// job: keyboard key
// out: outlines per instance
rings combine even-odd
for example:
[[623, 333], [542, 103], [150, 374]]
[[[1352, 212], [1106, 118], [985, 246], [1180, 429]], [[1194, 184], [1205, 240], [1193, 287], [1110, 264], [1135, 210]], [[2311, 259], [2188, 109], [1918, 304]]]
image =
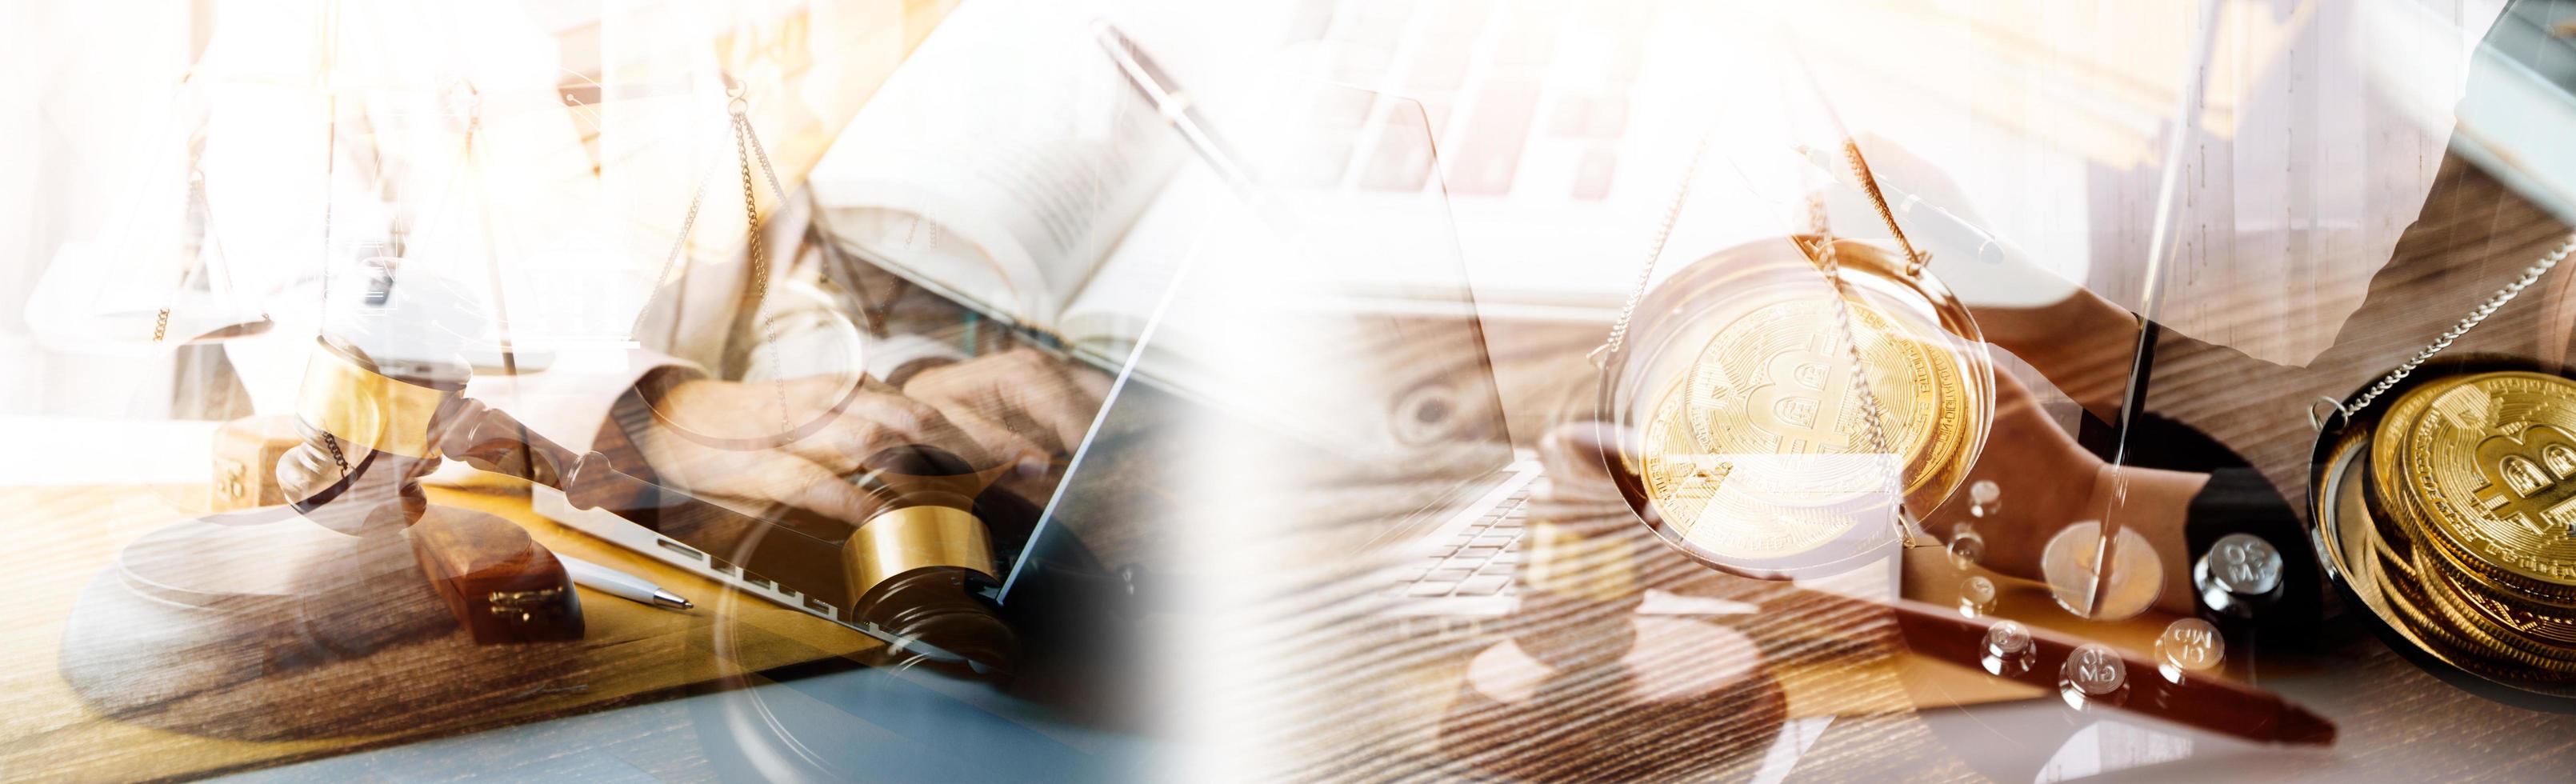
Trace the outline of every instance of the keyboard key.
[[1584, 157], [1578, 163], [1571, 195], [1577, 201], [1601, 201], [1610, 192], [1613, 176], [1616, 170], [1616, 146], [1604, 143], [1594, 145], [1584, 153]]
[[1562, 138], [1581, 138], [1586, 136], [1593, 100], [1590, 96], [1568, 95], [1558, 99], [1552, 112], [1548, 130], [1549, 135]]
[[1490, 575], [1476, 577], [1458, 584], [1457, 594], [1468, 596], [1485, 596], [1496, 595], [1510, 583], [1507, 576]]
[[1292, 19], [1285, 27], [1287, 34], [1282, 40], [1299, 42], [1314, 40], [1325, 37], [1336, 12], [1332, 3], [1301, 3], [1294, 9]]
[[1549, 135], [1563, 138], [1614, 139], [1624, 134], [1629, 100], [1623, 93], [1597, 95], [1569, 95], [1561, 97], [1554, 106], [1549, 125]]
[[1509, 566], [1520, 563], [1523, 559], [1523, 555], [1516, 548], [1493, 556], [1489, 563]]
[[1489, 562], [1475, 572], [1479, 575], [1503, 575], [1508, 576], [1514, 572], [1517, 564], [1503, 563], [1498, 562]]
[[1478, 546], [1463, 548], [1459, 555], [1463, 557], [1480, 559], [1493, 557], [1501, 552], [1501, 547]]
[[1428, 181], [1434, 165], [1432, 142], [1426, 131], [1414, 126], [1419, 124], [1410, 120], [1384, 128], [1382, 133], [1376, 134], [1377, 142], [1369, 162], [1360, 175], [1360, 187], [1368, 191], [1419, 192]]
[[1435, 139], [1440, 138], [1449, 131], [1449, 119], [1450, 111], [1456, 100], [1453, 93], [1439, 92], [1423, 95], [1418, 98], [1424, 116], [1425, 126], [1429, 131], [1428, 136]]
[[1488, 534], [1477, 538], [1474, 543], [1475, 546], [1502, 548], [1512, 543], [1516, 538], [1506, 534]]
[[1381, 2], [1361, 2], [1349, 6], [1354, 13], [1348, 17], [1346, 24], [1336, 31], [1333, 37], [1339, 40], [1370, 46], [1392, 49], [1401, 42], [1406, 24], [1414, 8], [1408, 3]]
[[1534, 78], [1524, 75], [1516, 77], [1497, 76], [1477, 99], [1452, 169], [1450, 187], [1454, 192], [1465, 195], [1502, 195], [1509, 192], [1533, 121], [1540, 87]]
[[1328, 43], [1327, 65], [1323, 75], [1327, 80], [1355, 84], [1377, 84], [1392, 70], [1396, 53], [1388, 47], [1341, 41]]
[[1361, 91], [1328, 90], [1315, 92], [1310, 110], [1316, 129], [1311, 143], [1302, 143], [1288, 149], [1281, 167], [1270, 173], [1286, 184], [1315, 187], [1338, 186], [1353, 156], [1357, 154], [1358, 139], [1376, 100]]
[[1453, 582], [1420, 582], [1413, 584], [1407, 592], [1407, 596], [1424, 597], [1444, 596], [1448, 594], [1456, 587], [1457, 583]]
[[1542, 65], [1548, 62], [1553, 53], [1555, 38], [1559, 31], [1560, 4], [1522, 2], [1515, 7], [1506, 30], [1494, 54], [1497, 63], [1516, 65]]
[[1469, 0], [1439, 7], [1439, 13], [1418, 40], [1420, 47], [1415, 53], [1406, 84], [1415, 90], [1449, 90], [1458, 88], [1465, 83], [1477, 36], [1484, 26], [1490, 9], [1489, 0]]
[[1466, 579], [1472, 574], [1472, 570], [1464, 568], [1445, 568], [1431, 572], [1424, 581], [1431, 582], [1454, 582]]

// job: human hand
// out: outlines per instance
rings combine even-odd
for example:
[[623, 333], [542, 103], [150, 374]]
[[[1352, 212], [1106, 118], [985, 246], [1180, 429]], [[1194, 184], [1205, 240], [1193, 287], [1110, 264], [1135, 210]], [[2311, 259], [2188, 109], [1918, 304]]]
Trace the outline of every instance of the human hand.
[[[1963, 483], [1946, 502], [1923, 517], [1926, 529], [1948, 541], [1962, 525], [1972, 525], [1986, 545], [1982, 566], [2017, 576], [2038, 580], [2040, 557], [2047, 541], [2066, 525], [2091, 517], [2096, 487], [2106, 470], [2106, 462], [2081, 446], [2047, 414], [2033, 394], [2010, 374], [1998, 372], [1995, 376], [1994, 414], [1983, 450]], [[2002, 494], [1998, 502], [1981, 515], [1972, 512], [1971, 487], [1990, 481]]]
[[1986, 340], [2024, 360], [2088, 412], [2105, 422], [2116, 421], [2137, 352], [2141, 323], [2134, 313], [2080, 288], [2056, 303], [2034, 307], [1968, 306]]
[[[917, 444], [945, 448], [981, 470], [1001, 462], [932, 406], [908, 398], [871, 380], [853, 393], [846, 379], [814, 377], [793, 380], [737, 382], [695, 379], [641, 386], [656, 416], [635, 438], [644, 458], [663, 481], [698, 494], [756, 504], [780, 503], [858, 525], [877, 510], [847, 477], [859, 471], [864, 460], [886, 448]], [[711, 441], [742, 439], [755, 441], [820, 417], [825, 423], [817, 430], [782, 445], [751, 449]]]
[[[2116, 518], [2119, 528], [2140, 534], [2156, 554], [2163, 585], [2156, 604], [2172, 612], [2190, 612], [2191, 598], [2185, 526], [2191, 501], [2208, 479], [2207, 474], [2131, 467], [2118, 470], [2083, 447], [2046, 415], [2034, 396], [2009, 374], [1997, 374], [1994, 418], [1983, 451], [1959, 492], [1924, 518], [1926, 528], [1947, 540], [1954, 539], [1963, 524], [1973, 527], [1985, 546], [1979, 565], [2017, 578], [2045, 580], [2040, 563], [2050, 541], [2070, 524]], [[1980, 481], [1993, 482], [2001, 493], [1997, 503], [1980, 515], [1972, 511], [1971, 489]]]
[[904, 383], [903, 392], [909, 398], [931, 406], [996, 457], [1016, 461], [1019, 470], [1004, 482], [1039, 481], [1081, 445], [1106, 395], [1110, 378], [1076, 363], [1025, 347], [920, 371]]

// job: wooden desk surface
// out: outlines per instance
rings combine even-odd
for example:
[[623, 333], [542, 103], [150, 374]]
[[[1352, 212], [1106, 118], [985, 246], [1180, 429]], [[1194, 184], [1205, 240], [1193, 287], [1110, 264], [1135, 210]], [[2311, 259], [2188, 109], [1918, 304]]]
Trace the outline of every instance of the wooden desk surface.
[[[2148, 409], [2200, 430], [2242, 454], [2292, 502], [2302, 501], [2313, 434], [2300, 406], [2319, 395], [2346, 396], [2412, 353], [2565, 236], [2566, 229], [2456, 159], [2443, 165], [2442, 182], [2393, 260], [2350, 258], [2307, 273], [2315, 286], [2369, 294], [2356, 310], [2279, 312], [2274, 290], [2234, 283], [2183, 285], [2171, 298], [2206, 316], [2193, 334], [2168, 333], [2156, 361]], [[2253, 747], [2203, 749], [2158, 769], [2179, 777], [2404, 780], [2489, 776], [2505, 779], [2562, 777], [2575, 753], [2576, 716], [2541, 713], [2496, 703], [2441, 682], [2374, 638], [2352, 632], [2320, 643], [2322, 653], [2293, 656], [2284, 642], [2258, 643], [2259, 681], [2337, 723], [2341, 740], [2330, 750], [2275, 754]], [[1531, 444], [1565, 394], [1588, 394], [1589, 387], [1568, 388], [1568, 380], [1591, 376], [1582, 356], [1603, 339], [1606, 324], [1488, 322], [1487, 333], [1514, 437]], [[1984, 776], [2004, 776], [1979, 758], [2005, 753], [2045, 754], [2061, 740], [1986, 734], [1924, 746], [1920, 730], [1837, 731], [1815, 745], [1829, 770], [1876, 770], [1854, 755], [1914, 760], [1916, 771], [1951, 770], [1963, 758]], [[2452, 352], [2489, 351], [2556, 361], [2569, 357], [2569, 324], [2576, 324], [2576, 277], [2559, 270], [2461, 342]], [[2289, 343], [2332, 346], [2296, 365], [2271, 364], [2192, 337], [2226, 337], [2238, 328], [2286, 330]], [[2060, 627], [2140, 650], [2152, 639], [2152, 624], [2100, 627], [2056, 615]], [[1874, 668], [1859, 667], [1850, 677], [1866, 682], [1884, 679]], [[2216, 277], [2261, 277], [2265, 272], [2230, 269]], [[1922, 682], [1908, 673], [1895, 679], [1911, 688]], [[2089, 722], [2070, 718], [2060, 734]], [[2025, 616], [2050, 617], [2043, 605]], [[2103, 365], [2125, 373], [2125, 361]], [[1893, 726], [1920, 727], [1910, 717]]]
[[[251, 768], [653, 699], [731, 675], [871, 651], [876, 641], [826, 621], [745, 597], [728, 597], [713, 583], [598, 542], [533, 515], [523, 495], [432, 490], [432, 501], [504, 516], [557, 552], [625, 569], [699, 602], [695, 612], [668, 612], [583, 589], [587, 637], [579, 643], [542, 646], [470, 646], [455, 638], [387, 647], [360, 659], [328, 662], [291, 675], [298, 686], [312, 688], [303, 704], [278, 704], [274, 710], [370, 712], [369, 725], [402, 729], [326, 738], [253, 741], [174, 732], [107, 718], [83, 702], [59, 666], [66, 626], [87, 587], [111, 569], [122, 546], [196, 512], [204, 487], [0, 487], [0, 533], [13, 547], [0, 561], [0, 592], [12, 609], [0, 626], [0, 777], [92, 781], [180, 778]], [[746, 75], [754, 95], [752, 121], [764, 130], [785, 188], [795, 188], [863, 102], [953, 8], [958, 0], [837, 0], [714, 31], [711, 44], [728, 72]], [[483, 678], [514, 681], [507, 692], [478, 699], [473, 711], [408, 724], [404, 712], [426, 708], [397, 697], [422, 681]], [[599, 32], [593, 27], [564, 33], [596, 47]], [[223, 700], [239, 694], [227, 686], [188, 700]], [[733, 632], [728, 652], [717, 651], [718, 625]], [[502, 675], [522, 666], [546, 674], [540, 679]], [[568, 99], [571, 112], [597, 111]]]
[[[722, 677], [835, 657], [864, 656], [877, 642], [845, 627], [744, 596], [727, 597], [714, 582], [630, 554], [534, 515], [521, 495], [432, 489], [432, 501], [509, 517], [554, 551], [631, 571], [699, 603], [691, 613], [661, 610], [582, 589], [588, 634], [581, 643], [525, 649], [532, 656], [572, 660], [542, 662], [562, 674], [534, 686], [514, 686], [498, 711], [462, 719], [439, 719], [391, 733], [274, 741], [235, 740], [174, 732], [103, 717], [83, 702], [61, 673], [58, 658], [66, 624], [84, 588], [109, 568], [123, 544], [191, 514], [164, 499], [204, 497], [203, 487], [63, 487], [0, 489], [0, 508], [12, 509], [0, 533], [16, 544], [7, 569], [0, 569], [0, 591], [14, 607], [0, 627], [0, 711], [0, 776], [43, 774], [63, 780], [131, 780], [191, 776], [253, 768], [506, 724], [533, 721], [666, 696]], [[407, 679], [490, 677], [472, 667], [510, 666], [512, 656], [448, 659], [470, 669], [456, 669], [417, 655], [328, 664], [363, 671], [344, 694], [312, 694], [310, 704], [277, 706], [281, 710], [355, 709], [398, 713], [415, 708], [396, 696]], [[720, 622], [739, 640], [733, 655], [719, 654], [712, 640]]]

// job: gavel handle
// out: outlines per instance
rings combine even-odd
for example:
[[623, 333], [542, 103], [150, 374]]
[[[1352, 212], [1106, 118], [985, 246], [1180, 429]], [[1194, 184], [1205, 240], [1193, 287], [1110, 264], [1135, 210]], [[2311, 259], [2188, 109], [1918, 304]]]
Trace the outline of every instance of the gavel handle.
[[751, 518], [715, 504], [637, 478], [614, 469], [605, 455], [598, 452], [576, 453], [544, 437], [510, 415], [474, 400], [457, 398], [443, 414], [438, 445], [444, 455], [457, 458], [478, 469], [513, 476], [562, 491], [575, 508], [606, 510], [658, 531], [662, 512], [684, 509], [694, 513]]

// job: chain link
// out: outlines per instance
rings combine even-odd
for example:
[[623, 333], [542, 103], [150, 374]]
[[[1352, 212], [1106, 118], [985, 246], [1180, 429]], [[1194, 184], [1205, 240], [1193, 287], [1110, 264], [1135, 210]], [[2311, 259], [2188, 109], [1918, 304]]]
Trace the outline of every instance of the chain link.
[[[1893, 502], [1893, 524], [1903, 547], [1911, 548], [1922, 544], [1920, 524], [1904, 506], [1903, 479], [1904, 460], [1887, 446], [1883, 422], [1883, 408], [1866, 380], [1868, 369], [1850, 311], [1850, 289], [1842, 276], [1822, 190], [1809, 195], [1810, 221], [1823, 250], [1821, 255], [1826, 275], [1835, 292], [1836, 316], [1840, 330], [1850, 340], [1848, 352], [1854, 365], [1851, 384], [1858, 394], [1871, 454], [1887, 456], [1888, 464], [1886, 490]], [[1855, 138], [1845, 138], [1841, 148], [1847, 164], [1880, 218], [1907, 258], [1904, 274], [1910, 281], [1922, 275], [1926, 258], [1910, 244], [1869, 169]]]
[[[761, 315], [768, 305], [771, 273], [768, 249], [762, 239], [763, 222], [758, 201], [758, 184], [766, 182], [782, 207], [788, 200], [770, 159], [747, 117], [750, 105], [745, 85], [729, 80], [726, 89], [730, 133], [734, 143], [743, 209], [751, 290], [744, 312], [757, 321], [770, 364], [782, 370], [776, 318]], [[653, 299], [661, 298], [684, 271], [679, 270], [704, 199], [710, 172], [701, 171], [680, 228], [656, 278]], [[796, 435], [786, 391], [787, 378], [774, 379], [773, 387], [783, 438]], [[654, 300], [647, 300], [630, 327], [630, 336], [642, 335], [644, 323], [654, 312]], [[756, 177], [752, 168], [756, 162], [760, 173]]]
[[[185, 287], [193, 266], [204, 261], [204, 238], [211, 237], [213, 229], [210, 214], [200, 219], [200, 249], [196, 258], [183, 260], [180, 278], [173, 286], [163, 306], [158, 310], [151, 340], [154, 344], [163, 343], [178, 299]], [[203, 175], [200, 163], [195, 158], [196, 153], [192, 149], [188, 182], [182, 190], [182, 210], [183, 220], [194, 217], [202, 189]]]
[[[2576, 233], [2571, 233], [2561, 245], [2538, 259], [2518, 277], [2472, 310], [2456, 324], [2361, 394], [2349, 406], [2329, 398], [2320, 398], [2347, 422], [2423, 364], [2450, 346], [2517, 296], [2576, 250]], [[2326, 420], [2312, 403], [2309, 410], [2312, 425], [2321, 430]]]
[[1667, 205], [1630, 295], [1621, 310], [1603, 346], [1594, 352], [1593, 358], [1596, 363], [1604, 362], [1609, 354], [1618, 351], [1623, 344], [1635, 310], [1648, 290], [1654, 269], [1677, 222], [1678, 215], [1685, 203], [1710, 138], [1709, 132], [1704, 131], [1698, 140], [1691, 156], [1682, 171], [1682, 177]]
[[326, 431], [321, 434], [328, 453], [338, 469], [342, 477], [349, 475], [352, 470], [337, 439], [333, 434]]
[[[1834, 293], [1835, 313], [1838, 329], [1847, 339], [1847, 353], [1854, 366], [1849, 383], [1859, 400], [1869, 454], [1886, 456], [1889, 460], [1885, 486], [1895, 508], [1892, 522], [1902, 546], [1909, 548], [1919, 545], [1916, 524], [1903, 506], [1902, 460], [1888, 448], [1883, 425], [1883, 409], [1868, 381], [1869, 366], [1862, 352], [1849, 301], [1850, 289], [1841, 275], [1838, 252], [1828, 223], [1823, 194], [1819, 192], [1808, 195], [1810, 230], [1817, 237], [1820, 265]], [[1856, 148], [1852, 149], [1857, 167]]]
[[[750, 271], [754, 289], [748, 313], [763, 326], [763, 343], [769, 354], [774, 373], [783, 373], [784, 369], [780, 362], [775, 320], [761, 316], [768, 305], [769, 277], [765, 244], [761, 236], [762, 223], [759, 214], [752, 165], [755, 157], [749, 149], [757, 143], [751, 140], [753, 133], [744, 111], [743, 98], [737, 95], [732, 113], [747, 229]], [[783, 375], [772, 384], [781, 424], [781, 434], [796, 430], [789, 411], [785, 387], [786, 383]], [[764, 173], [768, 173], [775, 188], [774, 175], [764, 154], [758, 157]]]
[[[656, 291], [674, 282], [673, 274], [685, 251], [703, 202], [708, 172], [701, 172], [680, 228], [653, 283]], [[630, 327], [630, 336], [640, 335], [643, 329], [643, 322], [653, 313], [649, 301], [646, 306], [639, 309], [635, 321]]]
[[[1849, 290], [1841, 275], [1821, 192], [1808, 194], [1808, 218], [1812, 232], [1818, 237], [1821, 268], [1835, 292], [1837, 320], [1855, 368], [1851, 383], [1860, 400], [1871, 454], [1890, 455], [1882, 423], [1883, 411], [1868, 383], [1865, 363], [1847, 300]], [[1665, 248], [1689, 194], [1710, 138], [1705, 131], [1700, 137], [1660, 221], [1631, 292], [1603, 344], [1590, 355], [1597, 367], [1622, 348], [1635, 312], [1650, 287], [1652, 273]], [[1843, 151], [1865, 191], [1908, 258], [1907, 276], [1920, 275], [1924, 260], [1905, 239], [1866, 166], [1855, 143], [1847, 140]], [[1917, 547], [1919, 526], [1903, 507], [1901, 461], [1891, 461], [1887, 484], [1896, 508], [1893, 521], [1903, 547]]]
[[788, 198], [775, 175], [774, 169], [764, 147], [751, 128], [747, 117], [737, 115], [737, 122], [741, 124], [744, 137], [748, 140], [749, 148], [756, 157], [761, 170], [775, 197], [781, 205], [785, 204]]
[[[1907, 258], [1905, 273], [1908, 278], [1919, 277], [1926, 265], [1926, 257], [1912, 246], [1894, 217], [1892, 210], [1882, 193], [1855, 140], [1846, 138], [1843, 144], [1843, 150], [1849, 167], [1879, 216]], [[1820, 199], [1816, 209], [1822, 210]]]

